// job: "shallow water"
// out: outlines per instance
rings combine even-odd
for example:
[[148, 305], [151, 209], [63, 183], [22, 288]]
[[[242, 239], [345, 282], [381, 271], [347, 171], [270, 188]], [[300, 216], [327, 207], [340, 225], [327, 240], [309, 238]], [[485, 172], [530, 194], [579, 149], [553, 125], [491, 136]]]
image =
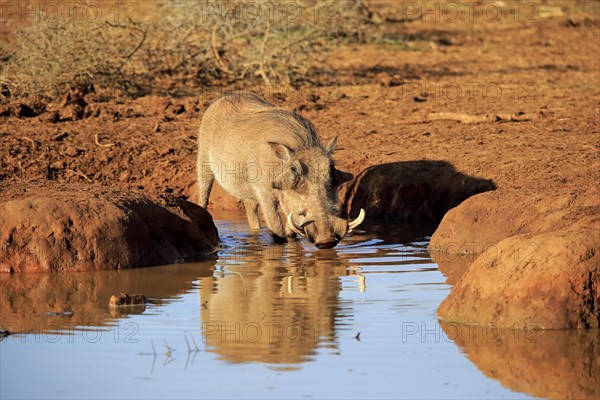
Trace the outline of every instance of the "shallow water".
[[[472, 398], [595, 397], [598, 393], [598, 334], [565, 332], [521, 334], [438, 323], [435, 310], [451, 288], [428, 254], [427, 245], [433, 226], [371, 222], [331, 250], [317, 250], [305, 241], [273, 246], [266, 231], [250, 235], [240, 213], [216, 215], [224, 246], [215, 259], [203, 262], [124, 271], [65, 274], [0, 276], [0, 321], [3, 329], [27, 333], [7, 336], [0, 345], [0, 398], [164, 398], [334, 398]], [[113, 311], [106, 306], [111, 295], [121, 292], [146, 294], [151, 304]]]

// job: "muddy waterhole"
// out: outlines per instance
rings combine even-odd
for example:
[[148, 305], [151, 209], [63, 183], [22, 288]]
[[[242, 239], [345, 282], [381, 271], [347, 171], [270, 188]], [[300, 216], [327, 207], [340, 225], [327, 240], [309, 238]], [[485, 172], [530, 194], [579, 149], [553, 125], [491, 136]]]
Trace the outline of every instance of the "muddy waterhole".
[[[332, 250], [317, 250], [307, 241], [273, 246], [265, 229], [258, 234], [249, 233], [242, 213], [223, 213], [215, 216], [224, 246], [216, 257], [207, 261], [124, 271], [48, 275], [14, 274], [0, 290], [3, 328], [18, 333], [1, 339], [1, 398], [196, 398], [200, 397], [269, 398], [517, 398], [548, 394], [515, 383], [529, 370], [540, 368], [532, 351], [540, 353], [540, 337], [440, 324], [436, 317], [436, 308], [451, 290], [444, 276], [430, 257], [426, 247], [434, 226], [370, 221]], [[112, 293], [146, 294], [149, 304], [112, 310], [107, 305]], [[518, 366], [511, 370], [510, 360], [516, 358]], [[542, 378], [533, 371], [528, 380]]]

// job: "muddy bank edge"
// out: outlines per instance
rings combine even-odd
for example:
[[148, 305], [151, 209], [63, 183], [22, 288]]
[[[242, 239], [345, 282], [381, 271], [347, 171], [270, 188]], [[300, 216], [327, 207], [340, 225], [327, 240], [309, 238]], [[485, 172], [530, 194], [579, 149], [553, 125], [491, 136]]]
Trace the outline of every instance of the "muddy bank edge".
[[138, 191], [112, 189], [96, 185], [66, 185], [48, 181], [41, 181], [10, 188], [5, 184], [1, 186], [0, 213], [2, 220], [0, 227], [0, 272], [38, 272], [103, 270], [132, 268], [194, 260], [214, 252], [219, 244], [218, 232], [209, 213], [201, 207], [180, 198], [170, 197], [150, 198]]

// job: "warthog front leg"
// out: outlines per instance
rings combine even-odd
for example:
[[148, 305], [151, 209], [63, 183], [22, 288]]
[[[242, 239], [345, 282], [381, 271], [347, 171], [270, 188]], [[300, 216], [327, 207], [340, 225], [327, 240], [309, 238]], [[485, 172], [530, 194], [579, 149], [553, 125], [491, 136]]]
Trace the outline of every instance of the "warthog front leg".
[[277, 202], [270, 200], [261, 201], [260, 205], [267, 225], [273, 234], [275, 241], [285, 241], [287, 234], [286, 230], [283, 225], [279, 214], [277, 210]]
[[244, 204], [249, 225], [252, 230], [260, 230], [260, 225], [258, 215], [258, 207], [259, 205], [257, 201], [248, 199], [244, 200]]

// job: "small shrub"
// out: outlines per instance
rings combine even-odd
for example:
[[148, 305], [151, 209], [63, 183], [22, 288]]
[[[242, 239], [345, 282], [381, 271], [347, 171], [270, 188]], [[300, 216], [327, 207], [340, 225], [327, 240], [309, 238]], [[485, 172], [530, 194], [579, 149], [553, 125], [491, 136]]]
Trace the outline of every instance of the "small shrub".
[[131, 19], [118, 23], [107, 21], [41, 21], [21, 29], [14, 53], [4, 61], [0, 81], [12, 97], [40, 96], [55, 99], [80, 86], [114, 95], [136, 96], [151, 92], [171, 92], [213, 85], [262, 81], [271, 83], [298, 84], [308, 79], [314, 67], [325, 68], [328, 52], [342, 41], [366, 41], [376, 33], [378, 27], [370, 22], [370, 12], [361, 0], [334, 2], [321, 0], [289, 2], [189, 1], [174, 0], [156, 2], [156, 12], [143, 19]]

